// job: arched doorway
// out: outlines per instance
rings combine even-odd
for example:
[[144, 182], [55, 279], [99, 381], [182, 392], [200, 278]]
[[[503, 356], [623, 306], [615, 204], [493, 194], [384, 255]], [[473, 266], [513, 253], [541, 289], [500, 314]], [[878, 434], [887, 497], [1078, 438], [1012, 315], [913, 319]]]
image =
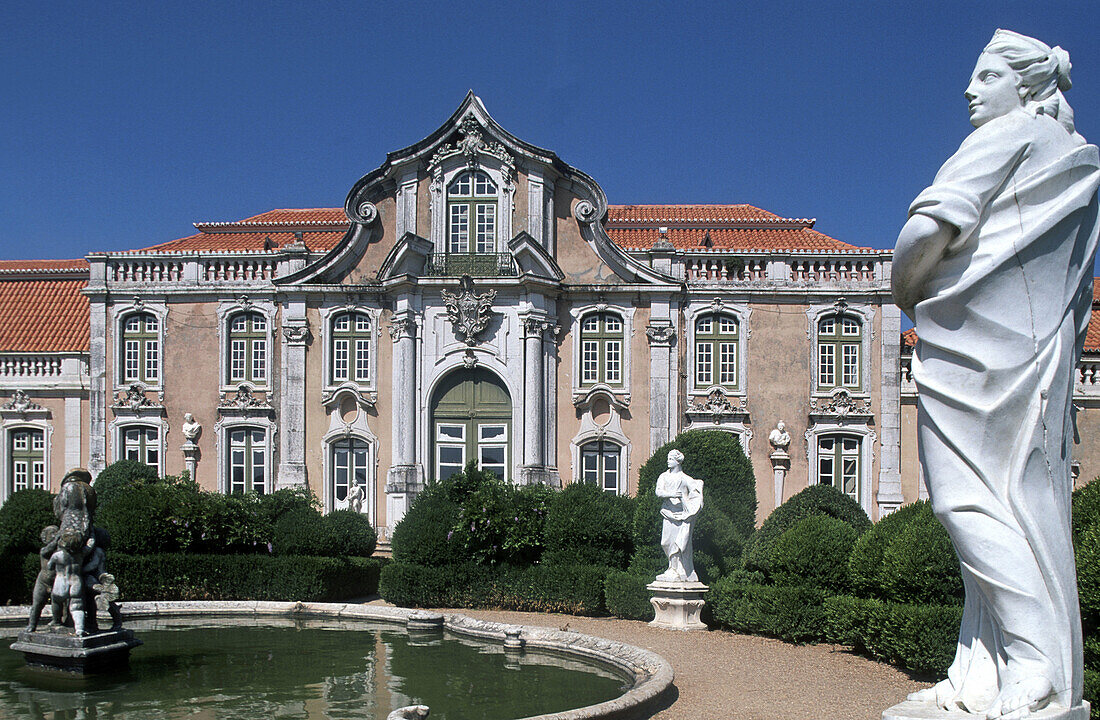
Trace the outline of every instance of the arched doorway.
[[470, 459], [476, 460], [482, 470], [491, 471], [504, 480], [511, 480], [511, 400], [507, 389], [502, 381], [492, 373], [482, 368], [456, 370], [445, 377], [433, 393], [431, 409], [432, 457], [432, 478], [444, 479], [462, 470]]

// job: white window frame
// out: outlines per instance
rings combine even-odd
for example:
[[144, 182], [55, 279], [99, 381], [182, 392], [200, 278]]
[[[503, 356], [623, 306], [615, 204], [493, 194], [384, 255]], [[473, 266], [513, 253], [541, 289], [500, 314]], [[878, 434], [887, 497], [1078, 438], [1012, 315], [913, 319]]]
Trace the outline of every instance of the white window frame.
[[[169, 310], [167, 304], [147, 301], [141, 298], [135, 298], [135, 302], [119, 304], [109, 307], [109, 326], [112, 330], [112, 338], [109, 361], [111, 369], [112, 383], [115, 393], [126, 389], [135, 382], [139, 382], [148, 390], [162, 393], [165, 373], [167, 321]], [[129, 316], [146, 313], [153, 315], [157, 321], [157, 338], [159, 359], [158, 376], [155, 381], [124, 379], [123, 356], [123, 335], [124, 323]]]
[[[379, 339], [381, 332], [380, 316], [381, 309], [353, 304], [323, 307], [319, 312], [322, 339], [322, 352], [324, 387], [325, 393], [334, 393], [342, 387], [361, 394], [358, 399], [362, 402], [367, 399], [361, 393], [377, 393], [377, 384], [379, 352]], [[332, 376], [333, 358], [333, 323], [338, 315], [348, 312], [365, 314], [372, 324], [369, 334], [370, 343], [368, 350], [370, 354], [368, 373], [368, 378], [364, 381], [352, 379], [336, 381]], [[349, 360], [354, 366], [354, 351]]]
[[[632, 366], [635, 308], [631, 306], [614, 305], [602, 302], [579, 305], [570, 309], [571, 323], [570, 333], [572, 349], [572, 389], [574, 404], [583, 403], [597, 391], [602, 390], [611, 394], [619, 404], [629, 405], [632, 385]], [[582, 383], [582, 344], [581, 323], [583, 318], [592, 313], [611, 313], [619, 316], [623, 324], [623, 343], [621, 363], [622, 380], [620, 384], [613, 385], [603, 382], [588, 384]]]
[[[696, 300], [689, 303], [685, 309], [685, 332], [688, 361], [687, 385], [689, 398], [700, 401], [717, 388], [721, 388], [727, 397], [746, 397], [749, 360], [748, 341], [751, 335], [750, 319], [753, 309], [747, 305], [727, 302], [718, 297], [712, 300]], [[706, 385], [698, 383], [695, 360], [696, 336], [696, 323], [704, 315], [724, 315], [732, 316], [738, 322], [737, 349], [737, 371], [738, 381], [736, 390], [727, 389], [716, 382]], [[716, 368], [720, 359], [716, 355], [714, 362]]]
[[[447, 201], [447, 189], [456, 177], [467, 170], [484, 171], [496, 188], [496, 252], [505, 252], [513, 234], [512, 226], [513, 222], [515, 184], [501, 161], [497, 158], [484, 153], [479, 153], [475, 164], [472, 168], [466, 161], [466, 157], [460, 154], [442, 161], [434, 170], [430, 187], [430, 238], [435, 252], [449, 252], [449, 233], [450, 213]], [[469, 217], [470, 247], [468, 252], [473, 252], [476, 239], [476, 217]], [[415, 227], [405, 229], [415, 231]]]
[[[4, 422], [2, 429], [3, 450], [0, 454], [0, 459], [3, 463], [3, 487], [0, 491], [0, 499], [5, 500], [16, 491], [12, 457], [11, 452], [14, 432], [36, 432], [41, 433], [43, 442], [42, 454], [43, 470], [43, 489], [52, 492], [50, 466], [50, 461], [52, 426], [47, 423], [29, 422]], [[33, 488], [33, 469], [29, 469], [27, 480], [27, 488]]]
[[166, 473], [165, 462], [169, 424], [164, 415], [164, 408], [159, 405], [152, 405], [135, 409], [122, 405], [114, 405], [111, 409], [115, 417], [108, 425], [108, 432], [111, 442], [110, 456], [113, 462], [124, 459], [124, 434], [127, 429], [137, 426], [155, 428], [158, 432], [158, 462], [156, 468], [159, 477]]
[[590, 406], [582, 415], [579, 432], [570, 440], [570, 448], [572, 467], [570, 474], [572, 482], [584, 482], [581, 449], [587, 443], [594, 440], [610, 441], [620, 446], [618, 489], [616, 495], [627, 495], [629, 490], [630, 462], [632, 444], [624, 432], [618, 407], [610, 402], [610, 398], [604, 390], [599, 392], [609, 401], [610, 413], [608, 421], [602, 425], [597, 424], [593, 419]]
[[[859, 370], [861, 377], [861, 389], [846, 388], [853, 397], [864, 398], [870, 397], [874, 378], [871, 373], [872, 347], [875, 334], [874, 325], [875, 310], [870, 304], [851, 304], [845, 306], [841, 314], [858, 320], [861, 325], [860, 359]], [[846, 387], [842, 385], [824, 388], [819, 385], [819, 322], [829, 316], [838, 316], [837, 304], [816, 304], [810, 306], [806, 312], [808, 321], [807, 336], [810, 342], [810, 378], [811, 396], [820, 398], [827, 397], [838, 387]], [[835, 372], [839, 375], [842, 371], [842, 358], [836, 357], [834, 361], [836, 365]]]
[[808, 470], [809, 474], [808, 485], [819, 485], [818, 472], [819, 451], [818, 442], [820, 437], [826, 435], [841, 435], [858, 436], [860, 440], [860, 467], [861, 473], [858, 503], [870, 517], [874, 517], [873, 512], [874, 505], [872, 489], [874, 474], [874, 447], [878, 437], [874, 430], [862, 423], [844, 423], [822, 422], [813, 424], [806, 432]]
[[229, 473], [230, 434], [233, 430], [248, 428], [261, 429], [265, 431], [265, 495], [273, 492], [276, 486], [274, 474], [275, 469], [274, 452], [276, 447], [275, 438], [277, 431], [277, 425], [270, 417], [269, 412], [264, 414], [247, 415], [224, 417], [216, 423], [214, 427], [218, 468], [218, 491], [229, 495], [231, 478]]
[[[217, 307], [219, 347], [218, 367], [220, 393], [235, 391], [240, 382], [246, 382], [255, 388], [264, 390], [273, 387], [274, 377], [280, 366], [275, 340], [276, 326], [276, 306], [271, 300], [249, 300], [246, 304], [239, 300], [231, 301], [222, 300]], [[230, 381], [229, 334], [230, 330], [229, 323], [231, 318], [239, 313], [255, 312], [263, 316], [266, 322], [266, 368], [265, 381]]]
[[357, 405], [356, 416], [349, 422], [345, 422], [342, 407], [347, 405], [346, 399], [357, 403], [359, 399], [358, 393], [348, 388], [342, 388], [336, 392], [327, 407], [329, 414], [329, 428], [321, 438], [324, 451], [322, 491], [322, 505], [325, 513], [343, 507], [351, 507], [348, 503], [337, 505], [335, 498], [335, 469], [333, 465], [334, 442], [351, 437], [368, 445], [367, 492], [362, 511], [377, 528], [379, 522], [377, 501], [379, 489], [378, 478], [378, 463], [379, 441], [368, 425], [368, 414], [361, 403]]

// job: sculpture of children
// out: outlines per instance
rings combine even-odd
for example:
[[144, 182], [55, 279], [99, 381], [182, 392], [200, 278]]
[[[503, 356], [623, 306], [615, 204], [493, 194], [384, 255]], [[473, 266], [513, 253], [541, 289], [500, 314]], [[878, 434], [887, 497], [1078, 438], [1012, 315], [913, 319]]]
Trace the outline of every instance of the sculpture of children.
[[692, 532], [694, 521], [703, 506], [703, 482], [687, 475], [681, 468], [685, 456], [678, 450], [674, 449], [669, 452], [667, 462], [669, 469], [660, 475], [656, 483], [655, 492], [662, 500], [661, 514], [663, 521], [661, 545], [669, 561], [669, 568], [655, 579], [660, 582], [699, 582], [693, 564]]
[[50, 525], [43, 529], [40, 535], [43, 546], [40, 551], [40, 570], [36, 579], [32, 595], [32, 602], [28, 624], [26, 630], [33, 633], [36, 629], [38, 621], [42, 610], [50, 598], [56, 573], [49, 565], [49, 559], [57, 549], [59, 530], [57, 525]]
[[[108, 612], [112, 619], [112, 629], [117, 630], [122, 626], [121, 614], [117, 603], [118, 589], [114, 582], [114, 577], [106, 572], [105, 557], [106, 533], [96, 526], [93, 537], [86, 543], [86, 556], [82, 571], [86, 597], [99, 609]], [[87, 617], [89, 629], [93, 630], [99, 628], [93, 614]]]
[[52, 590], [52, 627], [60, 626], [63, 622], [64, 610], [68, 609], [73, 621], [74, 634], [81, 636], [85, 634], [85, 619], [82, 574], [84, 539], [80, 534], [68, 528], [60, 532], [56, 550], [52, 554], [47, 564], [47, 569], [55, 574]]

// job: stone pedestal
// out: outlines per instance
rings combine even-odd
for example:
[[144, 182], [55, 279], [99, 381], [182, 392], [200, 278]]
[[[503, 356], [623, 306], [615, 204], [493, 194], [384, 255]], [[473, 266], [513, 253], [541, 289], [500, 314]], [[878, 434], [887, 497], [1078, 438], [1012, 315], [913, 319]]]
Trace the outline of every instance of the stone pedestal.
[[791, 459], [790, 455], [783, 449], [777, 449], [769, 455], [773, 466], [774, 484], [774, 507], [778, 508], [783, 503], [783, 498], [785, 475], [790, 467]]
[[[973, 720], [984, 718], [984, 714], [973, 714], [962, 711], [945, 711], [930, 703], [911, 701], [905, 701], [885, 710], [882, 715], [882, 720]], [[1080, 705], [1070, 708], [1051, 706], [1027, 715], [1028, 720], [1089, 720], [1090, 706], [1086, 700]]]
[[190, 479], [197, 482], [197, 466], [200, 454], [199, 446], [192, 440], [187, 440], [181, 447], [185, 463], [185, 467], [189, 474]]
[[657, 627], [679, 630], [706, 630], [706, 625], [699, 619], [705, 602], [703, 598], [709, 587], [699, 582], [670, 582], [656, 581], [646, 586], [652, 593], [651, 602], [655, 611], [655, 619], [648, 624]]
[[127, 665], [131, 649], [142, 644], [129, 629], [105, 631], [79, 637], [67, 632], [50, 632], [46, 630], [31, 632], [21, 631], [10, 649], [23, 653], [28, 666], [82, 674], [101, 672], [121, 668]]

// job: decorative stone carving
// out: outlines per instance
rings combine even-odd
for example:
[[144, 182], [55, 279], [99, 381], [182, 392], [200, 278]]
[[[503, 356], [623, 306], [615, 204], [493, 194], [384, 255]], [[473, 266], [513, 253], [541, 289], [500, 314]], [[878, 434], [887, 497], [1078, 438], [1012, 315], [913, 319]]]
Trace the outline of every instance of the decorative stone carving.
[[0, 406], [0, 410], [12, 412], [16, 413], [24, 417], [31, 412], [46, 410], [42, 406], [36, 403], [21, 389], [16, 389], [10, 401]]
[[864, 419], [874, 416], [866, 399], [854, 397], [847, 388], [835, 388], [827, 398], [818, 398], [811, 401], [810, 415], [815, 416], [833, 418], [840, 420], [850, 417]]
[[1070, 88], [1068, 53], [1023, 35], [998, 29], [980, 56], [966, 92], [973, 131], [909, 208], [909, 217], [896, 243], [892, 279], [894, 300], [914, 321], [919, 338], [912, 369], [922, 408], [917, 417], [918, 453], [936, 515], [949, 532], [960, 562], [966, 597], [955, 659], [944, 680], [884, 713], [884, 717], [958, 717], [961, 710], [975, 717], [1087, 717], [1088, 705], [1082, 702], [1082, 640], [1070, 520], [1073, 375], [1081, 348], [1074, 340], [1088, 323], [1093, 289], [1093, 265], [1097, 244], [1096, 194], [1100, 179], [1100, 152], [1074, 131], [1072, 112], [1061, 93]]
[[768, 438], [770, 443], [774, 450], [779, 451], [786, 452], [789, 446], [791, 439], [789, 432], [787, 432], [784, 421], [778, 421], [775, 429], [771, 431]]
[[651, 345], [665, 345], [670, 344], [676, 335], [676, 329], [671, 325], [651, 325], [646, 329], [646, 334]]
[[528, 317], [523, 320], [524, 329], [526, 337], [540, 337], [551, 328], [550, 322], [543, 318]]
[[154, 408], [160, 408], [160, 405], [147, 398], [145, 385], [139, 383], [131, 383], [126, 390], [119, 393], [116, 399], [116, 407], [128, 407], [132, 412], [137, 412], [143, 409]]
[[184, 421], [181, 427], [181, 431], [187, 441], [193, 443], [200, 436], [202, 429], [202, 425], [195, 420], [193, 414], [188, 412], [184, 414]]
[[390, 320], [389, 333], [392, 341], [396, 342], [404, 338], [409, 338], [413, 337], [415, 324], [410, 318], [394, 318]]
[[721, 388], [714, 388], [704, 401], [694, 399], [690, 400], [687, 410], [688, 414], [706, 415], [712, 418], [715, 423], [720, 423], [725, 416], [738, 415], [742, 416], [748, 414], [745, 398], [741, 397], [731, 397]]
[[219, 406], [219, 410], [245, 410], [252, 409], [273, 410], [272, 406], [264, 399], [258, 398], [253, 395], [254, 390], [248, 383], [240, 383], [234, 391], [228, 392], [224, 395], [223, 402]]
[[476, 345], [477, 335], [487, 327], [492, 315], [492, 304], [497, 292], [493, 289], [481, 294], [475, 294], [472, 277], [463, 275], [460, 282], [461, 292], [453, 293], [447, 290], [440, 290], [446, 308], [448, 319], [454, 326], [456, 334], [461, 336], [468, 345]]
[[313, 338], [308, 324], [297, 324], [295, 325], [287, 325], [282, 328], [282, 332], [285, 340], [289, 344], [305, 345]]
[[573, 210], [573, 215], [578, 221], [586, 223], [591, 223], [599, 220], [598, 215], [598, 210], [596, 205], [590, 201], [586, 200], [581, 200], [574, 205]]
[[483, 136], [483, 129], [477, 119], [472, 115], [467, 115], [460, 124], [459, 131], [463, 136], [457, 143], [445, 143], [433, 155], [428, 166], [429, 171], [434, 173], [446, 159], [459, 155], [465, 156], [468, 167], [473, 168], [477, 166], [479, 155], [488, 155], [500, 161], [505, 180], [510, 182], [515, 172], [515, 159], [501, 143], [494, 141], [486, 142]]
[[362, 224], [367, 225], [373, 223], [378, 217], [378, 211], [376, 205], [368, 201], [363, 201], [356, 206], [353, 212], [353, 216], [351, 219]]

